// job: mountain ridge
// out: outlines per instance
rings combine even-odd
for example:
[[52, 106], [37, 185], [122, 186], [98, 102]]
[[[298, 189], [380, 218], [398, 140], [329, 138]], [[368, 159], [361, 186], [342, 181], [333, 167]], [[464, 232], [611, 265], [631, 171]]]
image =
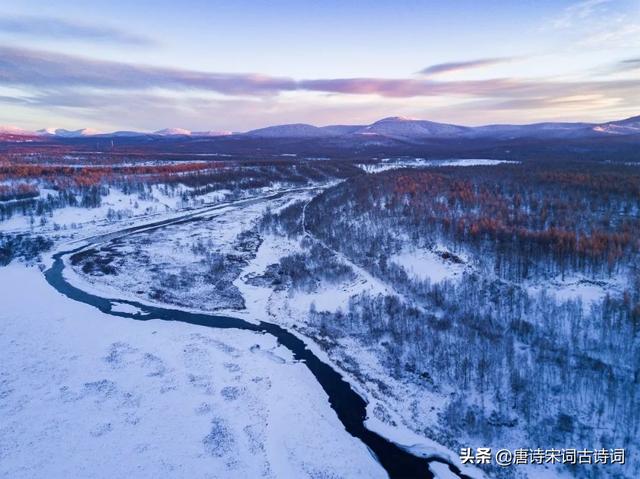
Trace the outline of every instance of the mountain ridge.
[[383, 118], [367, 125], [333, 125], [319, 126], [303, 123], [294, 123], [269, 126], [244, 132], [216, 131], [192, 131], [181, 128], [166, 128], [152, 132], [130, 131], [117, 131], [105, 133], [89, 128], [74, 130], [48, 128], [32, 131], [8, 125], [0, 126], [0, 134], [15, 136], [53, 137], [66, 138], [95, 137], [171, 137], [175, 136], [192, 137], [207, 137], [230, 136], [240, 138], [279, 139], [308, 139], [366, 137], [375, 137], [409, 141], [415, 140], [464, 138], [465, 139], [484, 138], [509, 139], [530, 137], [535, 138], [570, 138], [593, 137], [613, 135], [633, 135], [640, 134], [640, 115], [623, 119], [600, 123], [578, 122], [544, 122], [525, 124], [492, 124], [477, 126], [468, 126], [395, 116]]

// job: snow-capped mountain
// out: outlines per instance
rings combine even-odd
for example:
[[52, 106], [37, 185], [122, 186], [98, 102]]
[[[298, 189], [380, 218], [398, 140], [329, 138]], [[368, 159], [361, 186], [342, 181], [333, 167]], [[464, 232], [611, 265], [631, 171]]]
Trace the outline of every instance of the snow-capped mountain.
[[225, 130], [219, 130], [221, 131], [213, 130], [209, 130], [207, 131], [197, 131], [191, 132], [191, 136], [198, 137], [209, 137], [228, 136], [233, 134], [233, 132]]
[[417, 141], [432, 139], [450, 139], [454, 138], [469, 139], [477, 138], [502, 140], [522, 138], [552, 139], [565, 138], [578, 138], [608, 134], [628, 135], [640, 133], [640, 117], [600, 124], [573, 122], [552, 122], [518, 125], [500, 124], [472, 127], [414, 119], [405, 117], [389, 117], [377, 121], [369, 125], [334, 125], [319, 127], [307, 124], [290, 124], [273, 126], [250, 131], [241, 135], [262, 138], [293, 138], [300, 139], [331, 138], [353, 139], [370, 137], [370, 141], [384, 141], [385, 138], [394, 140]]
[[121, 130], [109, 133], [102, 134], [101, 136], [116, 137], [128, 138], [129, 137], [137, 137], [149, 135], [146, 133], [137, 131]]
[[379, 135], [393, 138], [406, 139], [439, 138], [447, 138], [465, 135], [470, 129], [466, 127], [455, 125], [434, 122], [403, 117], [389, 117], [380, 120], [370, 125], [364, 127], [356, 131], [355, 134], [364, 135]]
[[585, 123], [574, 123], [546, 122], [542, 123], [519, 125], [499, 124], [482, 126], [470, 128], [466, 136], [473, 138], [493, 138], [506, 139], [527, 137], [540, 138], [564, 138], [586, 136], [593, 135], [593, 124]]
[[46, 128], [35, 131], [37, 135], [44, 136], [52, 136], [66, 138], [73, 138], [80, 137], [93, 136], [101, 134], [101, 132], [95, 129], [91, 128], [86, 128], [75, 130], [70, 130], [59, 128], [56, 129], [52, 128]]
[[635, 116], [627, 119], [601, 124], [594, 127], [592, 130], [603, 133], [621, 135], [640, 134], [640, 116]]
[[34, 135], [34, 133], [24, 129], [9, 125], [0, 125], [0, 134], [8, 135], [23, 136], [29, 136]]
[[15, 127], [9, 126], [0, 126], [0, 133], [16, 135], [36, 135], [46, 137], [70, 138], [94, 136], [103, 137], [132, 137], [155, 136], [180, 136], [203, 137], [211, 137], [231, 135], [231, 131], [217, 131], [213, 130], [193, 132], [189, 130], [180, 128], [168, 128], [156, 131], [151, 133], [147, 132], [131, 130], [122, 130], [106, 133], [90, 128], [85, 128], [77, 130], [69, 130], [58, 128], [45, 128], [32, 132]]
[[178, 128], [166, 128], [153, 132], [154, 135], [165, 136], [191, 136], [191, 131], [186, 129]]
[[360, 143], [383, 143], [391, 141], [420, 142], [432, 139], [482, 139], [509, 140], [522, 138], [545, 139], [580, 138], [597, 137], [605, 135], [640, 135], [640, 116], [605, 123], [551, 122], [519, 125], [497, 124], [471, 127], [396, 116], [382, 119], [368, 125], [339, 125], [317, 126], [301, 123], [278, 125], [252, 130], [244, 133], [236, 133], [222, 130], [196, 131], [180, 128], [169, 128], [158, 130], [152, 133], [136, 131], [119, 131], [103, 133], [91, 128], [72, 130], [48, 128], [31, 132], [14, 126], [0, 126], [0, 134], [7, 136], [37, 136], [57, 138], [78, 138], [95, 136], [104, 137], [169, 137], [212, 138], [232, 135], [239, 138], [247, 137], [261, 139], [288, 139], [309, 140], [327, 138], [335, 139], [341, 142], [351, 140]]
[[229, 131], [218, 131], [214, 130], [204, 131], [191, 131], [186, 129], [180, 128], [168, 128], [160, 130], [154, 132], [153, 135], [166, 136], [180, 136], [203, 137], [210, 137], [225, 136], [233, 134]]
[[333, 135], [338, 136], [354, 133], [364, 127], [363, 125], [330, 125], [328, 126], [320, 127], [320, 129], [324, 131]]
[[339, 137], [355, 135], [375, 135], [392, 138], [407, 139], [416, 139], [432, 137], [449, 137], [462, 134], [469, 128], [460, 126], [444, 124], [421, 120], [417, 120], [401, 117], [388, 117], [369, 125], [332, 125], [321, 127], [305, 124], [290, 124], [273, 126], [250, 131], [244, 134], [251, 137], [270, 138], [308, 138]]
[[46, 128], [44, 128], [40, 129], [35, 132], [37, 135], [44, 136], [56, 136], [56, 128], [50, 127]]
[[243, 135], [260, 138], [314, 138], [336, 136], [336, 134], [328, 130], [311, 125], [298, 123], [299, 124], [289, 124], [273, 126], [249, 131]]

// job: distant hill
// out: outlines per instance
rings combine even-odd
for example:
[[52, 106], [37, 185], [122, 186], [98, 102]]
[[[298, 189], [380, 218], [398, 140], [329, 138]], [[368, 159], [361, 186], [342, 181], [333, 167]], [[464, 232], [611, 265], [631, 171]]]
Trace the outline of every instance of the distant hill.
[[110, 133], [102, 133], [90, 128], [76, 130], [56, 129], [49, 128], [31, 132], [13, 126], [0, 126], [0, 134], [15, 136], [42, 136], [66, 138], [76, 138], [92, 136], [113, 137], [159, 136], [164, 137], [211, 137], [228, 136], [269, 139], [305, 139], [338, 138], [345, 140], [365, 137], [394, 139], [403, 141], [418, 142], [431, 139], [471, 139], [475, 138], [496, 139], [534, 138], [547, 139], [601, 137], [609, 135], [640, 135], [640, 115], [626, 119], [602, 123], [589, 123], [549, 122], [519, 125], [499, 124], [471, 127], [403, 117], [392, 117], [384, 118], [368, 125], [332, 125], [320, 127], [302, 123], [276, 125], [253, 130], [243, 133], [233, 133], [229, 131], [192, 131], [181, 128], [166, 128], [154, 132], [118, 131]]

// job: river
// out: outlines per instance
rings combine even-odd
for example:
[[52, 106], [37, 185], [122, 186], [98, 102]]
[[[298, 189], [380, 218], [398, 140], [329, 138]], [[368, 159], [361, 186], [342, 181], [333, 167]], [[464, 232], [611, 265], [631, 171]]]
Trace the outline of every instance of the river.
[[[169, 321], [178, 321], [213, 328], [231, 328], [256, 332], [275, 336], [280, 344], [290, 350], [295, 359], [303, 362], [327, 394], [331, 406], [348, 432], [363, 442], [375, 456], [391, 478], [434, 478], [428, 466], [430, 462], [445, 463], [461, 479], [470, 479], [455, 466], [439, 458], [423, 458], [412, 454], [406, 450], [365, 427], [366, 413], [366, 401], [352, 389], [348, 382], [328, 364], [320, 360], [306, 345], [303, 340], [278, 325], [267, 322], [252, 323], [235, 317], [190, 312], [166, 307], [152, 306], [133, 301], [98, 296], [84, 291], [69, 283], [63, 273], [66, 266], [65, 258], [103, 242], [125, 235], [148, 231], [179, 222], [203, 220], [201, 211], [172, 219], [124, 229], [118, 232], [98, 237], [75, 249], [56, 253], [51, 267], [45, 271], [45, 277], [49, 284], [59, 292], [73, 300], [93, 306], [105, 314], [139, 320], [159, 319]], [[114, 302], [130, 305], [139, 312], [134, 313], [111, 310]], [[268, 196], [272, 198], [283, 193]], [[212, 211], [217, 208], [211, 208], [206, 211]]]

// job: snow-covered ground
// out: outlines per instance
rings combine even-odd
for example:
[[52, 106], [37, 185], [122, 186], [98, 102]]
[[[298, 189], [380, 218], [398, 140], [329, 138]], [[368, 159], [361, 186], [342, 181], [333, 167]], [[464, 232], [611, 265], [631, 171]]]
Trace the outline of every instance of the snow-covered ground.
[[[34, 467], [18, 470], [18, 464], [32, 464], [24, 450], [43, 457], [53, 475], [70, 472], [56, 456], [65, 441], [88, 457], [104, 447], [143, 465], [139, 477], [148, 475], [210, 477], [330, 477], [334, 473], [343, 477], [376, 477], [383, 473], [375, 463], [371, 464], [363, 446], [348, 436], [326, 402], [326, 397], [311, 375], [268, 337], [240, 331], [214, 331], [182, 324], [142, 322], [110, 317], [60, 297], [46, 286], [36, 270], [15, 266], [0, 269], [0, 289], [11, 282], [38, 286], [28, 292], [39, 297], [23, 311], [26, 296], [12, 297], [0, 314], [0, 356], [10, 373], [0, 372], [0, 418], [9, 417], [12, 429], [3, 428], [6, 421], [0, 421], [0, 464], [7, 458], [13, 477], [31, 477]], [[436, 442], [446, 437], [439, 420], [453, 391], [439, 386], [392, 378], [376, 344], [366, 347], [353, 338], [322, 338], [309, 320], [312, 306], [317, 311], [346, 311], [350, 297], [364, 293], [402, 296], [389, 285], [334, 251], [335, 256], [353, 270], [354, 277], [340, 282], [322, 281], [311, 291], [292, 290], [252, 281], [283, 257], [303, 251], [302, 238], [260, 233], [260, 244], [255, 251], [240, 251], [235, 243], [240, 233], [255, 229], [267, 206], [274, 212], [310, 196], [310, 192], [296, 192], [279, 199], [244, 205], [232, 205], [203, 215], [208, 221], [178, 224], [143, 235], [124, 237], [115, 247], [120, 274], [90, 276], [67, 267], [66, 273], [75, 285], [116, 298], [163, 302], [146, 294], [158, 280], [157, 271], [186, 277], [202, 273], [202, 255], [191, 248], [198, 243], [207, 251], [234, 257], [240, 266], [232, 283], [244, 300], [245, 309], [223, 308], [217, 301], [221, 286], [197, 281], [177, 292], [185, 309], [218, 311], [254, 321], [265, 320], [283, 325], [304, 338], [317, 355], [341, 370], [352, 385], [369, 401], [367, 427], [421, 455], [443, 458], [459, 465], [456, 452]], [[440, 244], [432, 249], [405, 249], [388, 259], [418, 279], [457, 281], [472, 265], [468, 257], [459, 253], [456, 259]], [[580, 298], [586, 306], [619, 289], [614, 281], [604, 282], [581, 278], [568, 278], [554, 282], [522, 285], [533, 295], [545, 289], [559, 301]], [[206, 437], [219, 432], [232, 435], [232, 446], [223, 454], [211, 453]], [[87, 233], [122, 227], [90, 216], [103, 210], [83, 210]], [[161, 215], [158, 210], [143, 210], [129, 221], [172, 217], [181, 205], [171, 205]], [[348, 447], [341, 457], [354, 458], [356, 471], [340, 469], [338, 447]], [[560, 477], [560, 471], [534, 469], [528, 477]], [[102, 461], [104, 469], [120, 472], [125, 467], [112, 458]], [[111, 310], [136, 313], [128, 304], [114, 302]], [[449, 477], [446, 466], [434, 464], [431, 469], [440, 477]], [[337, 427], [339, 444], [327, 447], [332, 429]], [[514, 431], [512, 444], [526, 444], [528, 438]], [[91, 474], [96, 466], [81, 461], [74, 465]], [[162, 376], [150, 371], [158, 361], [147, 357], [161, 358]], [[22, 425], [26, 416], [44, 417], [35, 424]], [[37, 438], [27, 449], [18, 445], [31, 436]], [[483, 477], [476, 469], [463, 470], [471, 476]], [[114, 444], [122, 433], [128, 437], [124, 444]], [[473, 438], [458, 437], [459, 442], [471, 444]], [[14, 436], [18, 440], [4, 440], [6, 430]], [[277, 450], [278, 440], [286, 445], [284, 453]], [[288, 420], [297, 422], [290, 432], [287, 428]], [[158, 416], [171, 423], [157, 425]], [[131, 206], [131, 198], [123, 199], [125, 208]], [[116, 355], [118, 366], [106, 359]], [[283, 391], [299, 398], [296, 404]], [[212, 476], [198, 475], [200, 470], [211, 472]], [[187, 359], [194, 347], [196, 359]], [[182, 458], [178, 461], [166, 460], [166, 456]], [[168, 453], [171, 441], [179, 443]], [[51, 371], [54, 382], [44, 375]], [[326, 470], [317, 466], [326, 461]]]
[[335, 283], [323, 283], [312, 292], [294, 291], [286, 289], [276, 290], [265, 285], [260, 286], [250, 283], [250, 279], [265, 272], [267, 266], [277, 263], [282, 257], [302, 250], [299, 240], [294, 240], [272, 235], [265, 235], [256, 255], [243, 270], [240, 276], [234, 283], [239, 289], [246, 301], [246, 310], [232, 313], [246, 315], [250, 317], [272, 321], [289, 326], [300, 325], [306, 322], [310, 307], [313, 303], [318, 311], [336, 311], [340, 309], [345, 311], [350, 297], [363, 292], [367, 292], [371, 294], [380, 294], [388, 292], [383, 284], [367, 274], [361, 274], [358, 270], [354, 271], [355, 276], [352, 280]]
[[235, 330], [216, 330], [184, 324], [151, 320], [146, 322], [107, 316], [88, 306], [67, 299], [51, 288], [37, 269], [15, 264], [0, 269], [0, 290], [12, 293], [4, 295], [0, 318], [0, 477], [13, 478], [90, 477], [94, 478], [147, 477], [241, 478], [248, 477], [386, 477], [384, 472], [364, 446], [345, 431], [313, 376], [270, 336]]
[[614, 296], [621, 296], [627, 285], [624, 279], [626, 275], [621, 272], [611, 277], [602, 276], [596, 279], [586, 277], [579, 275], [571, 275], [564, 278], [560, 276], [544, 282], [530, 282], [524, 285], [531, 296], [536, 296], [542, 293], [547, 294], [559, 302], [572, 301], [579, 300], [587, 312], [593, 304], [601, 302], [607, 295]]
[[[221, 212], [208, 216], [208, 221], [183, 224], [161, 229], [148, 235], [124, 238], [125, 242], [117, 247], [128, 260], [118, 276], [85, 276], [76, 269], [67, 268], [66, 277], [79, 287], [111, 297], [149, 301], [145, 294], [132, 295], [138, 284], [152, 285], [153, 273], [147, 266], [152, 265], [162, 270], [187, 268], [190, 272], [198, 269], [198, 258], [185, 249], [186, 242], [206, 237], [210, 251], [233, 253], [231, 246], [238, 234], [254, 225], [264, 211], [266, 202], [252, 205], [226, 208]], [[332, 362], [369, 401], [369, 427], [407, 447], [412, 447], [424, 455], [458, 462], [455, 453], [420, 434], [420, 428], [437, 426], [438, 413], [446, 403], [443, 394], [430, 391], [409, 382], [403, 383], [389, 378], [387, 370], [380, 364], [374, 351], [363, 350], [354, 339], [343, 338], [339, 347], [327, 355], [316, 345], [310, 344], [316, 354]], [[393, 294], [394, 290], [361, 268], [349, 263], [354, 272], [354, 277], [342, 282], [323, 282], [315, 290], [308, 292], [274, 288], [267, 285], [256, 285], [251, 279], [264, 273], [268, 266], [279, 262], [280, 258], [303, 250], [300, 243], [301, 237], [295, 238], [263, 234], [256, 253], [247, 257], [247, 262], [233, 283], [244, 299], [245, 309], [218, 309], [219, 313], [239, 316], [252, 321], [265, 320], [296, 329], [304, 335], [307, 342], [314, 340], [308, 336], [309, 311], [313, 303], [317, 311], [347, 310], [349, 298], [359, 294]], [[216, 290], [212, 289], [208, 294], [202, 294], [202, 284], [181, 293], [182, 306], [195, 310], [210, 310], [215, 301]], [[305, 198], [306, 193], [298, 193], [268, 202], [272, 211], [278, 211], [290, 203]], [[353, 377], [345, 366], [351, 363], [356, 355], [362, 376]], [[144, 238], [144, 255], [153, 259], [138, 263], [141, 258], [138, 243]], [[123, 305], [115, 303], [112, 310], [122, 311]], [[475, 471], [474, 477], [483, 477], [479, 471]], [[387, 384], [387, 389], [379, 389], [380, 384]]]
[[[456, 453], [426, 436], [423, 431], [427, 428], [433, 431], [438, 429], [438, 417], [446, 405], [448, 391], [438, 391], [407, 381], [400, 381], [390, 377], [387, 369], [381, 364], [374, 348], [366, 349], [353, 338], [340, 338], [337, 342], [339, 347], [326, 351], [319, 346], [313, 330], [309, 324], [309, 311], [312, 304], [318, 312], [327, 311], [347, 310], [348, 302], [351, 297], [364, 293], [372, 295], [389, 294], [392, 289], [360, 268], [354, 266], [355, 278], [341, 282], [323, 282], [312, 292], [291, 291], [287, 289], [276, 290], [267, 286], [257, 286], [248, 280], [265, 272], [268, 265], [277, 263], [281, 257], [303, 250], [298, 240], [266, 235], [255, 256], [234, 283], [246, 299], [247, 310], [243, 311], [227, 311], [231, 314], [278, 323], [303, 336], [316, 355], [333, 364], [367, 400], [368, 418], [366, 424], [369, 429], [412, 451], [417, 455], [440, 458], [455, 464], [471, 477], [478, 478], [486, 477], [478, 468], [462, 465]], [[442, 467], [435, 466], [440, 475], [447, 478]], [[321, 338], [325, 345], [328, 338]], [[354, 363], [357, 374], [353, 374]]]
[[[119, 220], [128, 219], [133, 219], [178, 211], [183, 209], [221, 202], [229, 195], [230, 191], [226, 190], [221, 190], [191, 198], [186, 202], [181, 195], [190, 189], [179, 184], [172, 192], [157, 185], [152, 185], [148, 193], [142, 196], [137, 193], [127, 194], [115, 187], [111, 187], [108, 194], [101, 198], [101, 205], [95, 208], [75, 207], [67, 207], [53, 210], [50, 216], [34, 217], [34, 223], [30, 216], [17, 213], [7, 220], [0, 222], [0, 232], [16, 232], [29, 231], [40, 234], [72, 235], [82, 230], [104, 226]], [[59, 193], [52, 190], [41, 190], [41, 196], [45, 197], [50, 194], [55, 196]]]
[[[235, 292], [231, 283], [234, 279], [236, 265], [250, 257], [250, 252], [240, 250], [236, 240], [241, 233], [250, 230], [259, 222], [268, 207], [275, 211], [305, 198], [311, 193], [305, 191], [288, 194], [278, 198], [250, 204], [244, 204], [222, 208], [202, 216], [206, 221], [172, 225], [147, 233], [123, 238], [122, 243], [101, 254], [111, 256], [110, 263], [116, 266], [116, 274], [84, 275], [84, 280], [102, 292], [107, 292], [106, 287], [114, 291], [123, 291], [136, 293], [139, 299], [171, 304], [194, 309], [209, 311], [222, 308], [242, 309], [242, 297]], [[225, 257], [223, 270], [211, 275], [212, 261], [207, 260], [208, 255], [217, 255], [218, 260]], [[176, 285], [169, 286], [170, 281]]]
[[429, 160], [422, 158], [415, 158], [413, 159], [384, 159], [379, 163], [357, 165], [362, 169], [368, 173], [376, 173], [391, 170], [405, 168], [440, 167], [449, 166], [458, 166], [462, 167], [477, 166], [494, 166], [499, 164], [518, 163], [514, 161], [491, 159], [458, 159], [436, 160]]
[[[217, 309], [222, 313], [244, 317], [248, 320], [264, 320], [280, 324], [304, 336], [316, 354], [331, 361], [368, 400], [369, 428], [421, 455], [442, 458], [461, 466], [455, 452], [429, 438], [446, 437], [440, 430], [439, 417], [446, 409], [451, 391], [441, 387], [430, 387], [408, 380], [394, 379], [379, 359], [383, 355], [378, 344], [366, 349], [354, 338], [338, 338], [331, 349], [323, 352], [319, 344], [326, 346], [328, 338], [318, 337], [313, 324], [309, 323], [309, 311], [313, 304], [317, 311], [346, 311], [350, 297], [361, 294], [394, 294], [394, 289], [344, 258], [354, 272], [353, 278], [339, 282], [324, 281], [311, 291], [304, 291], [279, 288], [251, 280], [265, 273], [270, 265], [277, 264], [281, 258], [304, 250], [300, 237], [287, 238], [279, 235], [261, 234], [261, 242], [255, 253], [244, 256], [246, 262], [233, 283], [244, 299], [245, 309]], [[153, 284], [153, 275], [147, 266], [152, 265], [164, 270], [185, 268], [193, 272], [198, 269], [198, 258], [186, 250], [186, 242], [207, 238], [209, 250], [232, 254], [234, 239], [243, 231], [254, 227], [267, 204], [259, 204], [226, 208], [203, 222], [188, 223], [161, 229], [149, 235], [124, 238], [124, 243], [117, 247], [127, 259], [127, 264], [117, 276], [87, 276], [69, 271], [69, 278], [84, 289], [91, 283], [90, 289], [105, 292], [111, 297], [128, 298], [129, 294], [117, 293], [135, 291], [135, 283]], [[431, 249], [404, 250], [389, 260], [406, 268], [408, 273], [437, 282], [447, 279], [456, 281], [470, 266], [469, 259], [461, 253], [452, 259], [452, 253], [440, 244]], [[186, 301], [181, 306], [196, 309], [210, 310], [216, 294], [215, 288], [205, 295], [199, 286], [192, 291], [186, 290], [180, 297]], [[272, 211], [276, 211], [306, 196], [298, 193], [269, 203]], [[139, 262], [140, 256], [137, 245], [144, 238], [143, 252], [152, 259]], [[483, 477], [479, 470], [466, 468], [464, 472], [475, 477]], [[514, 443], [526, 441], [522, 438], [514, 438]], [[439, 474], [443, 475], [446, 471], [440, 467]]]
[[390, 257], [390, 261], [400, 266], [411, 276], [420, 280], [424, 280], [428, 279], [433, 283], [441, 282], [445, 280], [456, 281], [462, 278], [462, 274], [467, 267], [460, 257], [455, 261], [451, 259], [446, 259], [451, 253], [444, 249], [435, 251], [423, 249], [406, 249]]

